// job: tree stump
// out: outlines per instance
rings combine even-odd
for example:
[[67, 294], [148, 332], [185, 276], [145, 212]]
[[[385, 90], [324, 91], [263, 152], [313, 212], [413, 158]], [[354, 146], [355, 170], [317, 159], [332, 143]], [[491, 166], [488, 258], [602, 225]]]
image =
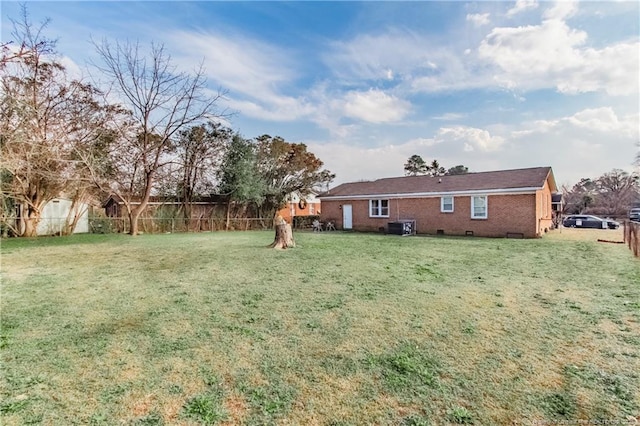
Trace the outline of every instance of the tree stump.
[[285, 248], [295, 247], [295, 243], [293, 237], [291, 225], [284, 220], [279, 214], [274, 221], [275, 225], [275, 238], [273, 243], [269, 245], [270, 248], [281, 249], [287, 249]]

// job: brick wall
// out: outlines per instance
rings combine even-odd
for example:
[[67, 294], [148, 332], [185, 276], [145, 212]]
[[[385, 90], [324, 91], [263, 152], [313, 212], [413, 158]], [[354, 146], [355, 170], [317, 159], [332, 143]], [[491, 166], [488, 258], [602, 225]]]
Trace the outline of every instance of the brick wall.
[[308, 202], [305, 209], [301, 209], [298, 202], [290, 202], [282, 209], [278, 211], [278, 214], [282, 216], [287, 222], [292, 223], [292, 216], [298, 216], [319, 215], [321, 211], [321, 203], [318, 199], [313, 202]]
[[547, 180], [544, 185], [543, 189], [536, 191], [536, 215], [538, 222], [538, 234], [541, 235], [552, 229], [553, 225], [552, 216], [551, 191]]
[[[354, 200], [348, 201], [322, 200], [322, 221], [334, 219], [338, 228], [342, 228], [343, 219], [341, 205], [352, 204], [353, 229], [359, 231], [377, 231], [381, 228], [386, 229], [388, 222], [400, 219], [416, 219], [417, 234], [436, 234], [440, 229], [446, 235], [465, 235], [469, 230], [474, 236], [497, 237], [504, 237], [508, 234], [521, 234], [527, 238], [537, 237], [545, 228], [550, 228], [551, 220], [550, 192], [548, 187], [533, 194], [513, 195], [488, 195], [488, 219], [471, 219], [471, 196], [454, 196], [454, 211], [450, 213], [440, 213], [440, 197], [395, 199], [389, 200], [389, 218], [369, 218], [369, 200]], [[548, 220], [543, 216], [544, 204], [543, 198], [548, 195]]]

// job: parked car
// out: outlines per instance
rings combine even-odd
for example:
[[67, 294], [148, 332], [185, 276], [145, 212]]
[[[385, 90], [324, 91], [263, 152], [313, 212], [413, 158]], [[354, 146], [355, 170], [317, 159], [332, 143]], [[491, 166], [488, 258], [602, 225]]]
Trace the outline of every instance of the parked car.
[[629, 211], [629, 220], [633, 221], [640, 222], [640, 208], [634, 208]]
[[615, 229], [619, 228], [620, 224], [614, 220], [606, 219], [591, 215], [571, 215], [564, 218], [563, 223], [563, 227], [582, 228]]

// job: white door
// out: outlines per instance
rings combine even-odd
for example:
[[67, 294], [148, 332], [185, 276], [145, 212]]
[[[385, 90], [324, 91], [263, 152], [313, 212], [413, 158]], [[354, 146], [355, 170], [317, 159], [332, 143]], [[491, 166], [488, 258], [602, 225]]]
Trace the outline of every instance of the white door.
[[342, 205], [343, 215], [343, 228], [344, 230], [348, 230], [352, 229], [352, 205]]

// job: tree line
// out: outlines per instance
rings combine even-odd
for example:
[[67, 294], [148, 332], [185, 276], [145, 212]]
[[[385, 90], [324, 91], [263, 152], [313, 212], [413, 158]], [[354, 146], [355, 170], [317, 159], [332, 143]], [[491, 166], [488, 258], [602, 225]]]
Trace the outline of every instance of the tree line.
[[[200, 67], [189, 73], [179, 71], [163, 45], [154, 44], [146, 51], [139, 43], [103, 40], [94, 44], [99, 60], [94, 66], [95, 78], [105, 82], [105, 90], [85, 81], [71, 78], [61, 61], [55, 41], [44, 36], [47, 21], [37, 27], [29, 21], [27, 11], [23, 6], [21, 18], [13, 22], [12, 42], [3, 43], [0, 61], [2, 91], [0, 128], [1, 222], [4, 232], [19, 236], [35, 236], [44, 205], [62, 195], [72, 200], [72, 208], [93, 199], [116, 194], [124, 203], [132, 235], [138, 234], [138, 219], [153, 195], [173, 196], [182, 203], [182, 212], [188, 219], [192, 202], [203, 195], [215, 193], [223, 196], [227, 203], [227, 217], [233, 203], [252, 205], [261, 215], [272, 215], [292, 192], [304, 196], [313, 190], [328, 184], [335, 177], [303, 143], [291, 143], [278, 136], [263, 135], [250, 140], [222, 124], [230, 115], [218, 106], [226, 93], [220, 90], [212, 92], [206, 84], [204, 69]], [[67, 232], [72, 231], [79, 216], [68, 218]]]
[[455, 175], [459, 175], [469, 173], [469, 168], [463, 165], [459, 165], [446, 169], [434, 158], [429, 164], [418, 154], [413, 154], [404, 165], [405, 176], [416, 176], [421, 175], [434, 176]]
[[626, 217], [629, 209], [637, 204], [640, 208], [640, 175], [634, 172], [630, 173], [620, 169], [615, 169], [595, 179], [583, 178], [572, 186], [564, 185], [562, 189], [563, 199], [563, 214], [591, 214], [603, 216]]

